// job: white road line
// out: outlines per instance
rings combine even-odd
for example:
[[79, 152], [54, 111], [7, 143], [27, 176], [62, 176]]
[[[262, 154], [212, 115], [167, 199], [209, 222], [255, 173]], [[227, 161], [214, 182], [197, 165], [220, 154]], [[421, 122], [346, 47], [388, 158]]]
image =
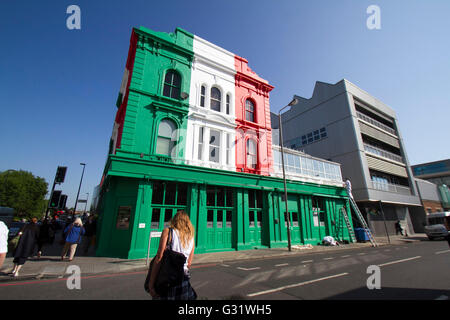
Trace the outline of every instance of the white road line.
[[382, 264], [377, 265], [380, 267], [389, 265], [403, 262], [412, 260], [416, 259], [421, 258], [421, 256], [418, 256], [410, 258], [394, 261]]
[[359, 253], [356, 255], [365, 255], [367, 253]]
[[341, 257], [343, 258], [352, 256], [350, 255], [345, 255], [343, 256]]
[[282, 264], [278, 264], [274, 266], [277, 267], [288, 266], [289, 264], [290, 263], [286, 263]]
[[445, 250], [443, 251], [435, 252], [435, 254], [439, 254], [446, 253], [450, 252], [450, 250]]
[[335, 275], [334, 275], [317, 279], [304, 282], [295, 284], [288, 285], [281, 287], [263, 291], [252, 293], [247, 295], [248, 297], [252, 297], [266, 294], [280, 291], [291, 288], [302, 286], [313, 283], [321, 281], [339, 277], [344, 276], [349, 274], [347, 273], [343, 273]]
[[242, 270], [247, 271], [256, 270], [260, 269], [260, 267], [246, 268], [240, 267], [238, 267], [236, 268]]
[[306, 263], [313, 262], [313, 260], [304, 260], [306, 261], [301, 261], [301, 263]]
[[325, 258], [322, 260], [330, 260], [335, 259], [331, 257], [327, 257], [329, 258]]

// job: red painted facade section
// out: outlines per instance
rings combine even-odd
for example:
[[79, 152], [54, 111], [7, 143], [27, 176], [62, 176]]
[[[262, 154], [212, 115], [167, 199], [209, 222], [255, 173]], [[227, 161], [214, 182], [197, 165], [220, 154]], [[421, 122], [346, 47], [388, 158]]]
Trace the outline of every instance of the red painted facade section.
[[[248, 61], [244, 58], [235, 55], [235, 67], [236, 71], [235, 80], [235, 96], [236, 126], [236, 168], [238, 172], [244, 172], [262, 175], [269, 175], [273, 170], [272, 145], [272, 135], [270, 115], [269, 93], [274, 87], [265, 80], [260, 77], [248, 67]], [[251, 164], [251, 150], [247, 150], [248, 143], [247, 139], [252, 139], [256, 142], [257, 150], [257, 159], [255, 169]], [[248, 99], [254, 106], [253, 113], [248, 111], [246, 119], [246, 103]], [[250, 120], [253, 116], [253, 121]]]
[[126, 108], [128, 100], [129, 92], [129, 87], [131, 82], [136, 52], [137, 44], [137, 40], [138, 38], [133, 29], [130, 41], [130, 45], [126, 64], [126, 68], [129, 73], [127, 82], [125, 95], [119, 109], [116, 114], [115, 121], [119, 126], [118, 130], [118, 134], [116, 144], [116, 149], [120, 148], [124, 122], [125, 117], [126, 113]]

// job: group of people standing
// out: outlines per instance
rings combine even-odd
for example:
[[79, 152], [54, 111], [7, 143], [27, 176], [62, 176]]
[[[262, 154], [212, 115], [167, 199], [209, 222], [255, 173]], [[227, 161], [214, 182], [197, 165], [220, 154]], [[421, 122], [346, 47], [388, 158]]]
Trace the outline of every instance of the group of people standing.
[[[14, 266], [9, 274], [14, 277], [18, 276], [20, 270], [27, 260], [35, 251], [37, 245], [37, 259], [41, 258], [43, 248], [54, 243], [57, 231], [62, 228], [54, 217], [51, 221], [47, 218], [43, 219], [42, 223], [38, 225], [38, 220], [35, 216], [19, 232], [16, 239], [9, 241], [13, 243]], [[84, 235], [84, 242], [83, 254], [86, 255], [89, 249], [95, 240], [96, 226], [96, 221], [94, 216], [89, 216], [86, 220], [84, 224], [81, 218], [69, 219], [63, 227], [60, 244], [64, 246], [61, 255], [62, 262], [69, 252], [69, 261], [73, 261], [77, 247], [81, 242]], [[5, 259], [8, 249], [8, 235], [9, 231], [5, 224], [0, 221], [0, 269]]]

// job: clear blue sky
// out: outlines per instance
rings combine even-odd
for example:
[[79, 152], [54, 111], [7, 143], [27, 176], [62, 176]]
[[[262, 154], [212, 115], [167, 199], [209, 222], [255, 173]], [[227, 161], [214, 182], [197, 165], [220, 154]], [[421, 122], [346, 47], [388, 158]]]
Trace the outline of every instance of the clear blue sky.
[[[1, 37], [0, 64], [0, 170], [22, 169], [44, 178], [51, 185], [58, 165], [68, 166], [66, 182], [58, 187], [69, 196], [68, 206], [73, 206], [82, 170], [80, 162], [87, 163], [80, 198], [91, 197], [94, 187], [100, 182], [116, 109], [115, 104], [125, 65], [132, 26], [144, 26], [157, 31], [172, 32], [179, 26], [238, 55], [247, 58], [252, 69], [276, 87], [271, 94], [271, 109], [276, 112], [296, 94], [310, 98], [316, 81], [335, 83], [345, 77], [395, 110], [411, 164], [449, 158], [450, 81], [450, 0], [369, 1], [361, 0], [292, 0], [150, 1], [146, 0], [110, 1], [24, 1], [16, 0], [0, 2], [0, 33]], [[81, 30], [70, 30], [66, 28], [67, 7], [73, 3], [81, 7]], [[366, 25], [368, 5], [377, 4], [381, 10], [381, 30], [369, 30]]]

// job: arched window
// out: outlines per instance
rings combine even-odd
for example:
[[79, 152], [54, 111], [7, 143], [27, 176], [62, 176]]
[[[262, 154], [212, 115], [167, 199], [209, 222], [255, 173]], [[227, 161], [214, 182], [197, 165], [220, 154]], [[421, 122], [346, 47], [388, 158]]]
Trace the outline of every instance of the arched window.
[[211, 90], [211, 100], [210, 98], [211, 109], [220, 112], [221, 104], [221, 93], [219, 89], [215, 87], [212, 87]]
[[156, 145], [156, 153], [162, 155], [171, 156], [173, 148], [174, 148], [176, 140], [173, 136], [177, 127], [173, 121], [168, 119], [164, 119], [159, 124], [157, 140]]
[[247, 141], [246, 150], [247, 164], [247, 168], [252, 169], [256, 169], [257, 163], [257, 145], [255, 140], [253, 139], [248, 139]]
[[254, 104], [251, 100], [247, 99], [245, 105], [245, 119], [248, 121], [255, 122], [255, 108]]
[[164, 82], [163, 93], [164, 96], [176, 99], [180, 99], [181, 85], [181, 78], [179, 74], [175, 71], [173, 70], [169, 70], [166, 74]]
[[206, 88], [203, 84], [201, 87], [200, 104], [201, 107], [205, 107], [206, 92]]

